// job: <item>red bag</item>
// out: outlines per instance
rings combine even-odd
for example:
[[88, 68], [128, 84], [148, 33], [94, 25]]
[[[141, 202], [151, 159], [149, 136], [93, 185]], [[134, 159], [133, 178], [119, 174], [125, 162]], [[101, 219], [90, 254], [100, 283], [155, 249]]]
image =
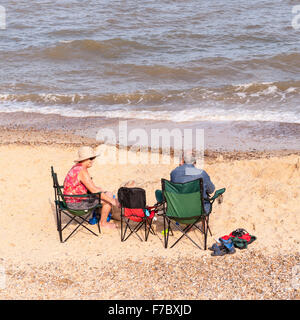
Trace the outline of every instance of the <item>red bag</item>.
[[[144, 209], [139, 209], [141, 208], [136, 209], [124, 208], [124, 216], [129, 219], [136, 222], [141, 222], [146, 215], [144, 211]], [[146, 218], [149, 219], [153, 219], [153, 218], [155, 214], [155, 210], [152, 209], [155, 207], [146, 207], [147, 210], [148, 208], [150, 215]]]

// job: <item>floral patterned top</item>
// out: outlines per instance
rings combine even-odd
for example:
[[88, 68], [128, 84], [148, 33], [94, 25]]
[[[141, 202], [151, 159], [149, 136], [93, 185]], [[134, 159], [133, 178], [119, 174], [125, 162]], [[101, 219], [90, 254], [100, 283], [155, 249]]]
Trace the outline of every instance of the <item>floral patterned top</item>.
[[[78, 163], [71, 168], [66, 177], [64, 181], [64, 195], [75, 195], [86, 194], [89, 192], [88, 191], [84, 184], [79, 181], [78, 176], [79, 173], [82, 169], [82, 164]], [[69, 203], [75, 203], [82, 202], [80, 201], [86, 198], [69, 197], [65, 197], [65, 201]]]

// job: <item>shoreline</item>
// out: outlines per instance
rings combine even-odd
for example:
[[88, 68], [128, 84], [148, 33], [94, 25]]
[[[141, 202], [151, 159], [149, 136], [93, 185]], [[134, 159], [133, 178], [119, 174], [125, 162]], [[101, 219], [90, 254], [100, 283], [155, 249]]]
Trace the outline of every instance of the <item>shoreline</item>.
[[[63, 134], [67, 136], [74, 135], [93, 140], [98, 143], [96, 139], [100, 131], [108, 129], [112, 131], [118, 144], [120, 135], [121, 122], [126, 122], [126, 132], [128, 137], [129, 133], [136, 129], [142, 131], [146, 134], [148, 142], [145, 146], [149, 146], [153, 140], [152, 135], [155, 131], [160, 133], [160, 137], [169, 134], [172, 139], [164, 145], [169, 148], [171, 142], [173, 147], [175, 143], [172, 134], [173, 130], [183, 137], [190, 134], [188, 137], [195, 147], [197, 140], [198, 133], [203, 133], [204, 150], [223, 152], [241, 151], [246, 152], [262, 152], [266, 151], [271, 152], [278, 150], [300, 150], [300, 124], [295, 123], [273, 122], [245, 121], [210, 121], [188, 122], [179, 122], [127, 119], [111, 119], [102, 117], [88, 117], [84, 118], [74, 117], [65, 117], [54, 114], [41, 114], [21, 112], [9, 113], [0, 113], [0, 127], [9, 130], [13, 130], [36, 131], [48, 133], [55, 132]], [[134, 145], [140, 142], [140, 138], [135, 137], [135, 140], [129, 140], [126, 145]], [[161, 131], [167, 129], [167, 133]]]
[[[0, 126], [0, 146], [4, 145], [37, 146], [53, 146], [65, 148], [66, 147], [79, 147], [83, 145], [88, 145], [95, 148], [103, 144], [95, 139], [70, 132], [66, 132], [57, 130], [39, 130], [35, 129], [13, 128], [2, 126]], [[218, 161], [250, 159], [255, 159], [293, 155], [300, 155], [300, 150], [294, 149], [266, 150], [261, 151], [259, 150], [245, 151], [235, 150], [233, 151], [204, 149], [204, 157], [209, 161], [218, 160]], [[161, 147], [159, 150], [152, 150], [148, 147], [148, 152], [163, 154]], [[174, 150], [171, 146], [170, 151], [170, 156], [174, 155]], [[116, 144], [116, 149], [123, 149], [125, 148]], [[128, 146], [126, 150], [133, 150], [132, 146]]]

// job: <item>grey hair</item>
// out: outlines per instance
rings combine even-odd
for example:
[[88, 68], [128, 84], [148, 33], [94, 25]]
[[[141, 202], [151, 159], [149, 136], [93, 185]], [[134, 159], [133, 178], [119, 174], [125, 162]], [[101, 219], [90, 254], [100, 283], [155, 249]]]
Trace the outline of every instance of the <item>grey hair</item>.
[[196, 163], [197, 159], [193, 152], [191, 151], [186, 151], [182, 153], [182, 158], [186, 164], [192, 164]]

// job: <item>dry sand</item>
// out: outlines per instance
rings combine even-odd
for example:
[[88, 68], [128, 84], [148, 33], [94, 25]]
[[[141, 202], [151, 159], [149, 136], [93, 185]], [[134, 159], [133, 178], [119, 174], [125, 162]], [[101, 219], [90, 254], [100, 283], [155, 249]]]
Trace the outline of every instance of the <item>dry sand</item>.
[[[299, 250], [300, 246], [300, 154], [296, 152], [252, 153], [228, 153], [206, 152], [205, 168], [217, 188], [227, 187], [222, 204], [216, 203], [211, 214], [210, 223], [213, 236], [208, 238], [208, 245], [214, 243], [215, 239], [229, 233], [237, 228], [245, 228], [258, 239], [245, 250], [221, 257], [212, 257], [210, 251], [199, 250], [188, 240], [181, 241], [176, 247], [165, 249], [163, 245], [161, 217], [154, 223], [157, 235], [150, 235], [148, 242], [142, 242], [135, 236], [124, 242], [120, 242], [120, 228], [113, 231], [104, 231], [97, 237], [82, 229], [71, 237], [66, 243], [60, 243], [55, 221], [54, 195], [49, 167], [53, 165], [61, 183], [76, 157], [78, 146], [85, 144], [97, 146], [95, 141], [61, 133], [43, 133], [35, 131], [2, 130], [0, 150], [1, 213], [0, 218], [0, 263], [5, 272], [5, 283], [0, 290], [0, 299], [299, 299], [300, 277], [294, 274], [300, 264]], [[129, 164], [101, 165], [97, 161], [89, 171], [97, 185], [116, 193], [121, 184], [133, 178], [147, 191], [147, 202], [150, 206], [155, 203], [154, 191], [160, 188], [160, 178], [167, 178], [176, 164]], [[192, 232], [192, 236], [203, 243], [203, 239]], [[92, 230], [97, 231], [97, 226], [91, 226]]]

